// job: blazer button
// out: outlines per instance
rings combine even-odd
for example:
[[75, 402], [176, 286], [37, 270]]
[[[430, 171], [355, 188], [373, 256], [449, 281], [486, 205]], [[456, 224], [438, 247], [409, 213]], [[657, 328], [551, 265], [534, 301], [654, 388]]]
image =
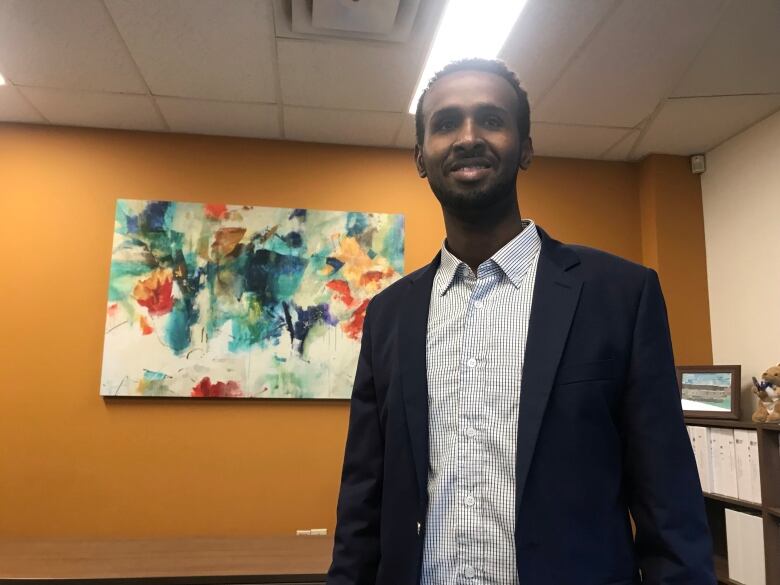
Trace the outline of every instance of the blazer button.
[[417, 535], [419, 536], [421, 532], [421, 522], [417, 522]]

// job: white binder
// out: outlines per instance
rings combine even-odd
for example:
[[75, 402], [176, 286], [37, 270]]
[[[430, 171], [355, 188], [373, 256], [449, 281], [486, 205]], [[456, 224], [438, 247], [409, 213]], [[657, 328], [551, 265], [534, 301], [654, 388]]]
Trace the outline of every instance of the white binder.
[[726, 508], [725, 515], [727, 550], [728, 574], [729, 578], [740, 583], [745, 583], [745, 560], [743, 557], [743, 541], [741, 521], [741, 514], [732, 509]]
[[726, 507], [725, 513], [729, 578], [745, 585], [766, 585], [763, 531], [763, 517], [739, 512]]
[[749, 447], [749, 458], [752, 492], [752, 496], [750, 501], [760, 504], [762, 500], [761, 489], [758, 443], [758, 436], [756, 430], [748, 431]]
[[710, 452], [713, 470], [713, 492], [725, 496], [735, 498], [739, 497], [737, 485], [736, 460], [733, 428], [716, 428], [712, 427], [710, 431]]
[[748, 429], [734, 429], [734, 436], [736, 463], [736, 467], [738, 494], [739, 499], [747, 501], [753, 501], [754, 496], [753, 477], [750, 459], [750, 453], [749, 446], [750, 438]]
[[709, 428], [698, 426], [689, 426], [688, 431], [690, 436], [700, 480], [701, 486], [704, 493], [712, 493], [712, 464], [710, 455], [709, 434]]

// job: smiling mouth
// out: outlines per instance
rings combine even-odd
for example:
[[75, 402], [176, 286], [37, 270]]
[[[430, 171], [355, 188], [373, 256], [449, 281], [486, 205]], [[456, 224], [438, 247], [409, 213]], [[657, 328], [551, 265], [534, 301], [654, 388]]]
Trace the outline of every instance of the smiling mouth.
[[450, 175], [459, 182], [474, 182], [480, 180], [489, 174], [492, 167], [487, 162], [469, 162], [457, 163], [452, 166], [450, 170]]

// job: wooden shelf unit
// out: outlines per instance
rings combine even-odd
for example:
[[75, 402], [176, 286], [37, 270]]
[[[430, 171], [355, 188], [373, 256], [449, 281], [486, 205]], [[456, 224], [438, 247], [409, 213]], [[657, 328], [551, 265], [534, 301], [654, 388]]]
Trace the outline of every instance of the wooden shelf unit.
[[728, 565], [725, 526], [725, 507], [759, 515], [763, 518], [766, 577], [767, 585], [780, 584], [780, 424], [759, 424], [748, 421], [736, 421], [694, 418], [686, 418], [685, 423], [689, 426], [698, 426], [757, 430], [762, 503], [758, 504], [716, 494], [704, 493], [707, 514], [712, 533], [715, 558], [715, 566], [718, 582], [729, 585], [742, 585], [728, 578]]

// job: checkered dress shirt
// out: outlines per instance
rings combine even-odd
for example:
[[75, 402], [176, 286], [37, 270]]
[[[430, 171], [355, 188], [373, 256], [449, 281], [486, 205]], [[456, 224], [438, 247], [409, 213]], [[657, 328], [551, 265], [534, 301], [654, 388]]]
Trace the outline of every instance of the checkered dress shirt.
[[521, 379], [536, 270], [541, 242], [535, 223], [525, 220], [522, 232], [477, 268], [477, 274], [442, 246], [441, 262], [436, 274], [431, 295], [426, 347], [429, 411], [429, 508], [426, 520], [421, 585], [509, 585], [517, 583], [515, 547], [515, 459]]

